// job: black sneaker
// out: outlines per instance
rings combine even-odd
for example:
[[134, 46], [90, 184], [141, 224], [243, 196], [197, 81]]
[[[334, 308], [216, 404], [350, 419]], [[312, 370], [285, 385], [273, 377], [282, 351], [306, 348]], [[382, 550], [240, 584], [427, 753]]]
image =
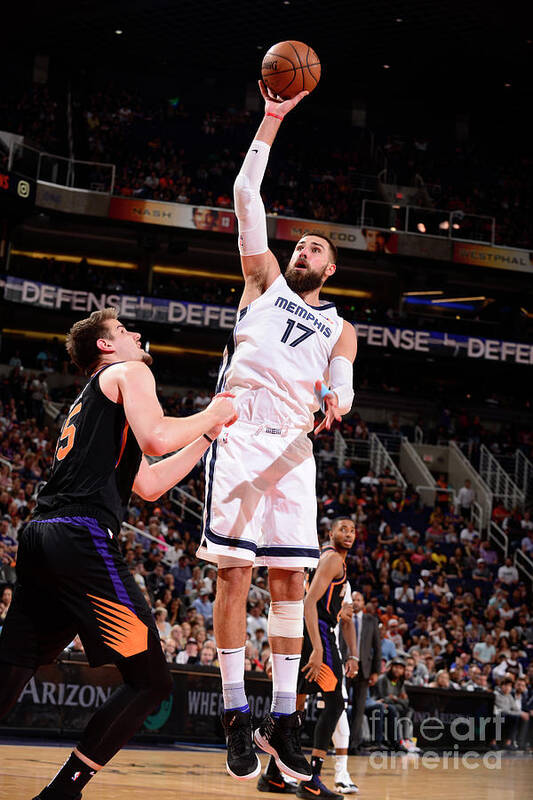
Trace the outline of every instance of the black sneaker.
[[296, 792], [297, 784], [295, 780], [282, 775], [277, 766], [274, 757], [271, 755], [266, 769], [259, 779], [257, 786], [258, 791], [284, 794]]
[[281, 776], [272, 778], [265, 774], [261, 774], [257, 786], [257, 790], [261, 792], [265, 792], [287, 794], [295, 794], [297, 789], [297, 784], [288, 782], [280, 773]]
[[300, 783], [297, 788], [296, 795], [301, 798], [325, 798], [328, 800], [344, 800], [343, 795], [333, 792], [326, 787], [317, 776], [314, 776], [312, 780]]
[[263, 750], [273, 756], [279, 769], [288, 775], [299, 780], [308, 781], [312, 776], [312, 770], [301, 750], [299, 735], [304, 716], [302, 712], [297, 711], [290, 715], [283, 715], [276, 718], [269, 712], [254, 734], [255, 743]]
[[229, 774], [238, 780], [244, 780], [256, 778], [261, 770], [261, 765], [253, 747], [252, 729], [250, 712], [244, 712], [237, 710], [224, 711], [220, 718], [224, 727], [227, 749], [226, 769]]

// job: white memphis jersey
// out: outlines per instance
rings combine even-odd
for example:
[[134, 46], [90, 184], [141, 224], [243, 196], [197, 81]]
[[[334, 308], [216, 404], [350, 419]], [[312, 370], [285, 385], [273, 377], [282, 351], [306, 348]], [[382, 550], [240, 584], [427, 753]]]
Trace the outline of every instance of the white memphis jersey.
[[314, 390], [316, 380], [327, 380], [331, 353], [342, 331], [343, 321], [332, 302], [318, 307], [308, 305], [288, 285], [281, 274], [266, 292], [240, 311], [232, 339], [225, 350], [216, 391], [231, 391], [236, 395], [239, 419], [281, 428], [285, 427], [312, 430], [314, 413], [320, 408]]

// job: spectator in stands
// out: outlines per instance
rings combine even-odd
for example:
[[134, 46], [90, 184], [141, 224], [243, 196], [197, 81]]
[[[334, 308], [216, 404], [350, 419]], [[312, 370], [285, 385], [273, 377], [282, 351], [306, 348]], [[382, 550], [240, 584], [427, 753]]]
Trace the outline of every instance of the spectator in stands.
[[199, 662], [198, 645], [197, 640], [193, 637], [188, 638], [188, 639], [184, 650], [178, 653], [176, 659], [176, 663], [181, 664], [196, 664]]
[[498, 680], [505, 676], [512, 675], [516, 677], [522, 677], [524, 673], [523, 668], [518, 658], [519, 652], [519, 648], [516, 644], [510, 647], [510, 655], [504, 656], [500, 663], [492, 671], [493, 679]]
[[198, 663], [202, 666], [213, 666], [216, 659], [216, 648], [213, 642], [207, 640], [202, 647]]
[[394, 591], [394, 598], [395, 602], [401, 604], [410, 603], [414, 603], [414, 593], [413, 589], [409, 586], [409, 582], [407, 579], [403, 579], [401, 585], [402, 586], [397, 586]]
[[209, 589], [204, 585], [199, 591], [199, 595], [193, 602], [192, 607], [203, 616], [206, 623], [211, 624], [213, 617], [213, 604], [209, 598]]
[[513, 564], [511, 557], [507, 557], [504, 564], [498, 570], [498, 579], [508, 587], [513, 587], [517, 585], [519, 581], [519, 577], [517, 568]]
[[490, 664], [494, 662], [496, 654], [496, 648], [494, 644], [494, 640], [492, 635], [489, 632], [485, 637], [483, 642], [479, 642], [474, 646], [473, 655], [476, 661], [480, 662], [482, 664]]
[[501, 719], [501, 740], [508, 749], [518, 749], [518, 744], [517, 739], [519, 732], [519, 725], [520, 721], [529, 722], [529, 714], [521, 709], [521, 699], [517, 698], [512, 694], [513, 679], [505, 677], [495, 691], [495, 715]]
[[[525, 534], [521, 541], [521, 551], [530, 557], [533, 557], [533, 528], [525, 528]], [[528, 514], [530, 512], [525, 512]], [[524, 522], [524, 520], [521, 521]]]
[[518, 743], [520, 749], [526, 749], [531, 742], [531, 735], [533, 720], [533, 694], [528, 687], [528, 683], [525, 677], [521, 677], [516, 680], [513, 695], [520, 705], [522, 714], [517, 737]]
[[268, 621], [266, 617], [263, 613], [263, 607], [262, 603], [258, 602], [252, 606], [247, 617], [247, 634], [254, 639], [256, 630], [259, 628], [266, 632], [268, 627]]
[[412, 729], [411, 718], [413, 713], [409, 706], [408, 696], [404, 686], [405, 676], [405, 661], [396, 656], [388, 665], [387, 671], [380, 676], [375, 686], [375, 697], [383, 702], [386, 710], [388, 737], [392, 742], [398, 742], [399, 746], [407, 751], [415, 751], [415, 746], [411, 743]]
[[476, 565], [472, 572], [472, 579], [477, 582], [481, 582], [483, 584], [489, 584], [492, 580], [492, 576], [490, 571], [484, 559], [485, 558], [478, 558]]
[[464, 545], [468, 543], [472, 543], [476, 534], [479, 538], [479, 531], [475, 530], [473, 522], [469, 520], [464, 528], [460, 531], [460, 543]]
[[475, 494], [471, 486], [471, 482], [469, 479], [465, 479], [464, 484], [457, 494], [457, 501], [459, 513], [465, 521], [469, 521], [471, 516], [472, 506], [475, 499]]

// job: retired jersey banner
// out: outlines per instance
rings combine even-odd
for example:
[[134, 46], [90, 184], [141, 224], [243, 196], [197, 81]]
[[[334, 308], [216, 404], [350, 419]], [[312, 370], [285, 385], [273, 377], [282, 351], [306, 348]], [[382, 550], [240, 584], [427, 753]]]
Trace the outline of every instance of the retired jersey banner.
[[114, 219], [199, 230], [229, 233], [235, 233], [235, 216], [233, 211], [207, 207], [129, 198], [113, 197], [110, 202], [109, 216]]
[[126, 320], [131, 320], [216, 328], [226, 330], [233, 328], [236, 317], [236, 308], [149, 297], [112, 293], [97, 293], [81, 290], [73, 290], [13, 276], [3, 276], [0, 281], [5, 300], [31, 305], [41, 308], [72, 311], [88, 314], [109, 306], [118, 308], [119, 316]]
[[502, 269], [533, 273], [533, 263], [531, 254], [524, 250], [516, 250], [507, 248], [471, 243], [454, 243], [454, 261], [460, 263]]

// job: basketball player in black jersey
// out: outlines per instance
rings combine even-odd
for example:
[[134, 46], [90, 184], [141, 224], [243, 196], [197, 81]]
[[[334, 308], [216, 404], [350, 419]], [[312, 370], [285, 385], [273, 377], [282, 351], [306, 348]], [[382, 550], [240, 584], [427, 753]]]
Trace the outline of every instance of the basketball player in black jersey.
[[[114, 309], [104, 309], [74, 324], [67, 337], [67, 349], [73, 362], [91, 376], [86, 386], [73, 403], [58, 440], [50, 478], [39, 495], [34, 515], [19, 536], [16, 590], [0, 636], [0, 719], [12, 708], [24, 686], [40, 665], [52, 662], [78, 632], [91, 666], [115, 662], [125, 682], [92, 717], [77, 747], [49, 785], [38, 796], [39, 800], [74, 800], [89, 780], [129, 740], [152, 710], [172, 691], [172, 683], [152, 614], [120, 553], [117, 538], [132, 488], [146, 500], [154, 500], [178, 482], [192, 469], [223, 427], [236, 419], [231, 397], [218, 395], [203, 412], [181, 419], [165, 417], [157, 399], [150, 356], [141, 349], [139, 334], [125, 330]], [[142, 454], [158, 456], [180, 449], [178, 453], [151, 466]]]
[[343, 668], [335, 636], [335, 629], [340, 619], [343, 635], [347, 644], [348, 654], [345, 665], [346, 676], [352, 678], [357, 674], [358, 664], [354, 626], [350, 620], [341, 615], [341, 608], [346, 587], [346, 555], [354, 544], [356, 533], [353, 521], [349, 518], [339, 518], [333, 521], [330, 533], [330, 541], [322, 550], [317, 569], [310, 576], [304, 606], [305, 624], [302, 660], [305, 664], [298, 685], [297, 708], [303, 712], [306, 696], [320, 692], [324, 700], [324, 707], [315, 726], [311, 764], [313, 773], [311, 780], [299, 784], [296, 793], [299, 797], [336, 799], [342, 800], [342, 796], [330, 791], [320, 780], [321, 767], [328, 750], [333, 733], [344, 707], [342, 692]]

